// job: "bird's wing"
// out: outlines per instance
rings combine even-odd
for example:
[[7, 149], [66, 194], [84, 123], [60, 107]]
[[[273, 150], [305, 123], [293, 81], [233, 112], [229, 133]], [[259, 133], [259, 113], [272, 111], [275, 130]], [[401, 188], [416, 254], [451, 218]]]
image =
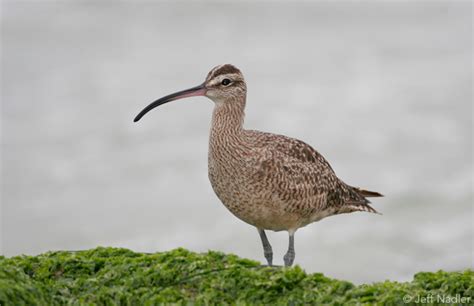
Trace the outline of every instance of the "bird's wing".
[[323, 210], [329, 199], [337, 188], [339, 181], [329, 163], [325, 160], [323, 156], [307, 144], [299, 140], [280, 135], [266, 133], [255, 131], [251, 131], [251, 137], [253, 152], [250, 156], [249, 165], [254, 171], [254, 179], [263, 183], [262, 185], [271, 188], [272, 194], [285, 202], [293, 202], [304, 209], [308, 209], [317, 206]]
[[[255, 170], [255, 179], [264, 180], [267, 186], [271, 186], [273, 194], [285, 201], [293, 201], [300, 209], [309, 210], [319, 209], [324, 210], [330, 206], [342, 211], [350, 206], [353, 210], [365, 210], [369, 201], [352, 187], [346, 184], [339, 179], [330, 165], [324, 157], [309, 145], [299, 140], [281, 135], [252, 131], [255, 152], [252, 156], [252, 166]], [[362, 209], [354, 209], [361, 205]]]
[[318, 152], [308, 144], [300, 140], [282, 135], [275, 134], [256, 131], [248, 131], [251, 133], [254, 140], [254, 147], [270, 149], [280, 152], [284, 155], [302, 162], [307, 163], [305, 162], [316, 164], [323, 170], [334, 172], [327, 160]]

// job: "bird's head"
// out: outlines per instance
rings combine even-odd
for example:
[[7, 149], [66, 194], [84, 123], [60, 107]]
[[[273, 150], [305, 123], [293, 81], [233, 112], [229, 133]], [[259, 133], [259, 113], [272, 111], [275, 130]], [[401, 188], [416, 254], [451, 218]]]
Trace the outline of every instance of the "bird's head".
[[174, 93], [161, 98], [153, 102], [146, 107], [135, 117], [134, 122], [136, 122], [142, 118], [145, 114], [154, 108], [168, 102], [188, 97], [197, 96], [205, 96], [209, 98], [217, 104], [234, 103], [238, 103], [238, 101], [245, 101], [246, 93], [246, 85], [242, 74], [238, 68], [230, 64], [224, 64], [216, 67], [211, 70], [202, 84], [185, 90]]
[[224, 64], [226, 65], [221, 65], [214, 68], [209, 72], [204, 83], [204, 85], [207, 90], [205, 95], [216, 103], [225, 103], [227, 102], [232, 103], [232, 101], [246, 96], [246, 84], [243, 76], [240, 70], [231, 64]]

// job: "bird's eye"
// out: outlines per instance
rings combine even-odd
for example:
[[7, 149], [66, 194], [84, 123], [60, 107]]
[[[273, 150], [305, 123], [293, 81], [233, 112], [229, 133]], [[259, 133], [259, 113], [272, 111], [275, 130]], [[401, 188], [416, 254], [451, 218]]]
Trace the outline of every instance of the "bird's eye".
[[226, 86], [230, 84], [231, 82], [231, 80], [226, 78], [227, 79], [223, 79], [221, 83], [222, 85]]

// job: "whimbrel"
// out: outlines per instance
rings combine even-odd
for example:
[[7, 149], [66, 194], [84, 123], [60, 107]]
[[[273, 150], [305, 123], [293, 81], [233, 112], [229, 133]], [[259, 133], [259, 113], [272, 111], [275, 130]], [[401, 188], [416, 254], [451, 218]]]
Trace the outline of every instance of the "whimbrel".
[[183, 98], [195, 96], [206, 96], [215, 103], [210, 133], [208, 163], [208, 174], [213, 189], [220, 200], [236, 217], [257, 228], [263, 245], [264, 255], [269, 265], [272, 266], [273, 252], [264, 230], [289, 231], [289, 246], [284, 258], [285, 266], [292, 266], [295, 257], [294, 236], [297, 229], [328, 216], [359, 211], [378, 213], [369, 204], [367, 197], [381, 197], [379, 193], [350, 186], [339, 179], [325, 158], [309, 145], [300, 140], [284, 136], [253, 130], [247, 130], [243, 128], [247, 89], [242, 73], [234, 65], [227, 64], [214, 67], [201, 85], [165, 96], [148, 105], [134, 118], [135, 123], [152, 109], [168, 102]]

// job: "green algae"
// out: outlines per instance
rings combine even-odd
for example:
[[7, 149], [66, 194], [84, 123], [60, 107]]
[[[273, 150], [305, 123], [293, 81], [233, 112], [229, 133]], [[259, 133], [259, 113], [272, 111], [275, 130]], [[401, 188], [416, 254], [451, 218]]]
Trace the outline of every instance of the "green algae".
[[443, 304], [442, 298], [464, 298], [464, 300], [449, 300], [469, 305], [474, 303], [474, 271], [470, 270], [459, 272], [423, 272], [415, 275], [413, 281], [404, 283], [388, 281], [357, 286], [347, 281], [331, 279], [319, 273], [309, 274], [297, 266], [292, 268], [263, 267], [257, 262], [218, 252], [194, 253], [181, 248], [166, 252], [150, 254], [136, 253], [126, 249], [100, 247], [95, 249], [75, 252], [66, 251], [50, 252], [36, 256], [19, 256], [10, 258], [0, 257], [0, 305], [158, 305], [162, 304], [201, 305], [297, 305], [306, 304], [355, 305], [415, 305], [418, 298], [433, 298], [430, 304]]

